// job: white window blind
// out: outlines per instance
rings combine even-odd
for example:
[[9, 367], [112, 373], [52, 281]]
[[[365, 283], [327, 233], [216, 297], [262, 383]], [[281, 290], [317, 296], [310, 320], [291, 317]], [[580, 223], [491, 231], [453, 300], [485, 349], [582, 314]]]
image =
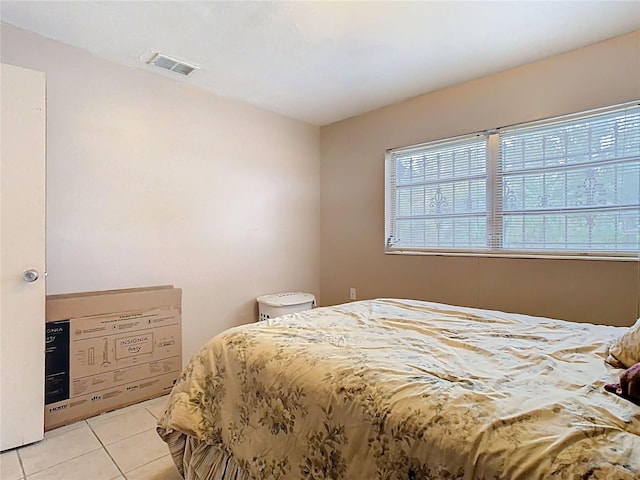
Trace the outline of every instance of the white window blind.
[[386, 243], [388, 251], [409, 250], [498, 253], [638, 255], [640, 247], [640, 105], [635, 104], [495, 130], [416, 146], [394, 149], [387, 152], [386, 215]]
[[502, 172], [493, 188], [502, 191], [502, 214], [496, 229], [502, 224], [502, 246], [498, 243], [492, 247], [514, 250], [527, 250], [623, 252], [638, 250], [638, 231], [640, 212], [640, 106], [626, 108], [562, 121], [502, 130], [499, 134]]
[[388, 247], [425, 247], [440, 248], [481, 247], [486, 245], [487, 191], [487, 139], [485, 135], [474, 135], [449, 141], [393, 151], [391, 155], [390, 174], [393, 178], [390, 196], [392, 215], [392, 232], [388, 239]]

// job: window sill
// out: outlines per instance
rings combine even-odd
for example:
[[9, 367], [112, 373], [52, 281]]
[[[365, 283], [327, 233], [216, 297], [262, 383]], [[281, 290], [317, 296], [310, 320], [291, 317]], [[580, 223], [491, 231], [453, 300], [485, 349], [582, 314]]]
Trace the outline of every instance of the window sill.
[[515, 253], [503, 252], [499, 253], [482, 251], [469, 251], [465, 252], [457, 251], [433, 251], [400, 249], [393, 249], [391, 250], [385, 250], [385, 254], [390, 255], [438, 256], [455, 257], [475, 257], [525, 259], [568, 260], [590, 260], [605, 261], [628, 262], [638, 262], [640, 257], [636, 255], [627, 255], [583, 254], [573, 255], [561, 254], [519, 253]]

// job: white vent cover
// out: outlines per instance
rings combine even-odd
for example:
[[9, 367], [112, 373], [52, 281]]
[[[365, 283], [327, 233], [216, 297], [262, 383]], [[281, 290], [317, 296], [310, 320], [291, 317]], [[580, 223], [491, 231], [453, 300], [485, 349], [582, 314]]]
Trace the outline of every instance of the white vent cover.
[[199, 68], [198, 67], [179, 61], [159, 53], [157, 53], [150, 59], [148, 63], [157, 67], [177, 73], [183, 75], [188, 75], [196, 69]]

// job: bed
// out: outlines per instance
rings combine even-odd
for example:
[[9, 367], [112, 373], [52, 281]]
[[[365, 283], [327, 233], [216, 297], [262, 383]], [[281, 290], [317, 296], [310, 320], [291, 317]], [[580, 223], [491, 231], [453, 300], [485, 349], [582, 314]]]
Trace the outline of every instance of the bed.
[[164, 417], [159, 420], [158, 433], [167, 443], [178, 469], [187, 480], [395, 479], [585, 479], [636, 480], [640, 478], [640, 407], [603, 390], [604, 384], [614, 382], [621, 371], [606, 364], [607, 347], [624, 329], [402, 299], [376, 299], [311, 310], [227, 330], [209, 341], [192, 359], [173, 388]]

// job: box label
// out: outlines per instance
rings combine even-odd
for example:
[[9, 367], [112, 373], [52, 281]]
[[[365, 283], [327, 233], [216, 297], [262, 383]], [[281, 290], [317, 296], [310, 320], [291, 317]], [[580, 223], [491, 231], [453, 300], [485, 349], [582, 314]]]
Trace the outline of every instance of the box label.
[[153, 350], [153, 333], [145, 333], [145, 334], [116, 339], [116, 346], [115, 351], [116, 359], [122, 359], [138, 355], [152, 354]]
[[63, 321], [50, 322], [46, 324], [45, 349], [45, 405], [65, 400], [69, 398], [70, 372], [69, 339], [70, 320], [61, 320]]

